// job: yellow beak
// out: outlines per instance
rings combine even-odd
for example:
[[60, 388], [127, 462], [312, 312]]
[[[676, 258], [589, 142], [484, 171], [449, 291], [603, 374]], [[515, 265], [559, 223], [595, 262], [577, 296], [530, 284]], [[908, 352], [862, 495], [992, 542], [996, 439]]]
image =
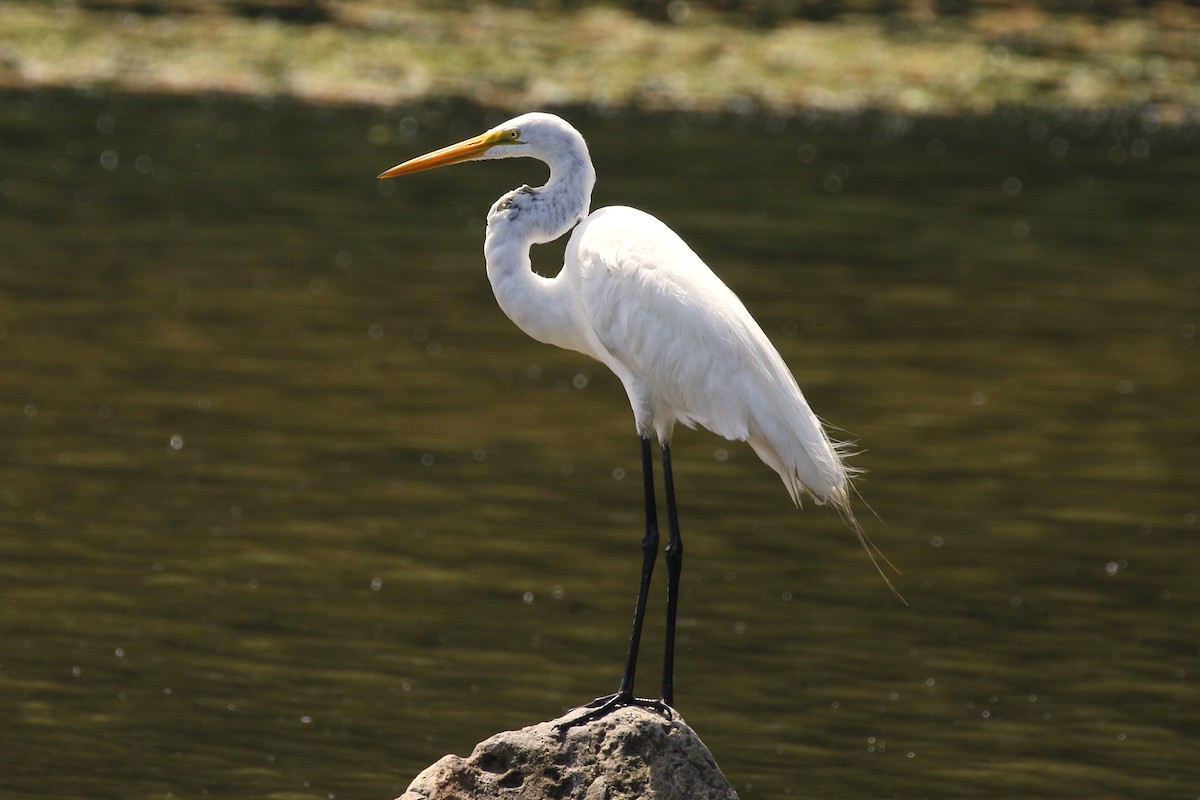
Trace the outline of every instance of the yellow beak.
[[378, 179], [387, 179], [471, 160], [479, 157], [492, 147], [507, 140], [505, 131], [491, 131], [412, 159], [389, 169], [379, 175]]

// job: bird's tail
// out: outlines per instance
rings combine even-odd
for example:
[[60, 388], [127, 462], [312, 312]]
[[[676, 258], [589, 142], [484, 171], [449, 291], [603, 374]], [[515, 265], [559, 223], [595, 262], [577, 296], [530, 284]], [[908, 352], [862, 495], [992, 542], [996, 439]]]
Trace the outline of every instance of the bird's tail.
[[831, 438], [825, 424], [813, 413], [794, 378], [777, 353], [763, 356], [760, 373], [767, 382], [747, 397], [750, 413], [745, 438], [763, 461], [780, 475], [794, 503], [799, 506], [805, 495], [812, 497], [817, 504], [829, 503], [835, 508], [859, 541], [882, 579], [901, 602], [907, 603], [884, 571], [883, 564], [899, 574], [898, 570], [869, 538], [852, 510], [853, 478], [859, 471], [845, 462], [853, 453], [854, 443]]
[[900, 571], [872, 541], [855, 515], [851, 501], [853, 495], [857, 495], [851, 479], [861, 471], [845, 464], [844, 459], [849, 456], [852, 443], [834, 441], [829, 438], [820, 422], [813, 416], [809, 441], [802, 446], [790, 448], [793, 454], [803, 454], [803, 459], [785, 459], [776, 447], [771, 446], [765, 437], [750, 435], [748, 441], [763, 461], [780, 475], [794, 503], [800, 507], [804, 496], [809, 496], [818, 504], [829, 504], [833, 506], [859, 541], [871, 562], [891, 592], [903, 603], [907, 602], [885, 572], [884, 566], [899, 575]]

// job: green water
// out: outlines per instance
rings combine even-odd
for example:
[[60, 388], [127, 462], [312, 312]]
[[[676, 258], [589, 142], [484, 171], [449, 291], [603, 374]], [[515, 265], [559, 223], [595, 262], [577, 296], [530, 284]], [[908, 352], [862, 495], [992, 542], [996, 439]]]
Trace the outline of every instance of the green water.
[[[543, 175], [533, 162], [471, 165], [381, 184], [372, 176], [398, 161], [500, 121], [471, 108], [319, 109], [211, 98], [88, 97], [50, 93], [0, 95], [0, 793], [6, 798], [394, 798], [422, 767], [498, 731], [550, 718], [617, 685], [640, 559], [640, 455], [622, 388], [599, 366], [524, 338], [495, 306], [481, 265], [482, 217], [496, 195]], [[681, 429], [674, 456], [686, 547], [676, 706], [709, 745], [742, 798], [1200, 798], [1200, 667], [1197, 446], [1200, 441], [1200, 133], [1118, 114], [1043, 119], [1012, 111], [972, 120], [638, 117], [578, 109], [566, 113], [588, 136], [600, 176], [595, 204], [632, 203], [668, 220], [740, 294], [784, 353], [818, 413], [860, 443], [862, 518], [895, 565], [907, 608], [895, 600], [832, 513], [791, 509], [783, 486], [746, 446]], [[640, 688], [652, 692], [662, 629], [657, 585]], [[534, 257], [553, 272], [555, 248]]]

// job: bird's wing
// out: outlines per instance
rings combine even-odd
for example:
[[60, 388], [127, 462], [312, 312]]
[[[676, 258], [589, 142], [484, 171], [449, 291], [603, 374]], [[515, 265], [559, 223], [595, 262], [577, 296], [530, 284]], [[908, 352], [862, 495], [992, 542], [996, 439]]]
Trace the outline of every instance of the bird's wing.
[[[796, 501], [804, 491], [822, 501], [846, 492], [846, 472], [839, 456], [778, 353], [736, 295], [721, 282], [681, 238], [654, 217], [634, 209], [615, 207], [595, 211], [577, 230], [568, 247], [567, 263], [574, 267], [577, 293], [587, 325], [611, 358], [609, 364], [625, 382], [638, 415], [637, 400], [645, 401], [651, 419], [638, 422], [668, 435], [673, 421], [702, 426], [729, 439], [749, 441], [761, 458], [779, 473]], [[639, 383], [646, 396], [638, 399], [628, 377]]]

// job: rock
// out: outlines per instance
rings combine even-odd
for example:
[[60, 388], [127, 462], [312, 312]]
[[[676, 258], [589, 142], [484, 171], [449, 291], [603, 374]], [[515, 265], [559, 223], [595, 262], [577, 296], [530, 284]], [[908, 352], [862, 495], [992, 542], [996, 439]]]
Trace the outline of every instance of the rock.
[[556, 727], [583, 712], [577, 709], [558, 719], [495, 735], [477, 745], [469, 758], [447, 755], [420, 773], [399, 800], [737, 800], [737, 795], [719, 769], [709, 750], [682, 718], [672, 712], [670, 716], [630, 706], [578, 727], [563, 729]]

